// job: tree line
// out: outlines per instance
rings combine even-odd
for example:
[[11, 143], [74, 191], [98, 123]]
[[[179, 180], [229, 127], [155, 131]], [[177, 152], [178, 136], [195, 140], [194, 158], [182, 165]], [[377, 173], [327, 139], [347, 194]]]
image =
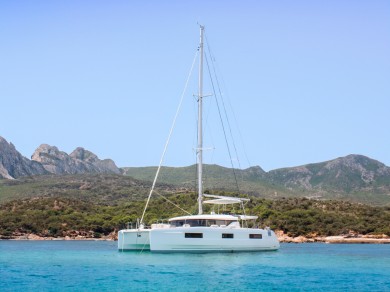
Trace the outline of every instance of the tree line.
[[[43, 197], [39, 198], [9, 201], [0, 205], [0, 238], [7, 239], [19, 234], [31, 233], [45, 237], [63, 237], [70, 234], [79, 234], [97, 238], [114, 232], [135, 223], [140, 216], [145, 204], [145, 200], [136, 200], [118, 205], [109, 205], [95, 204], [92, 200], [58, 197]], [[343, 201], [327, 200], [318, 200], [303, 198], [283, 198], [275, 200], [251, 197], [251, 201], [245, 205], [245, 213], [259, 216], [257, 224], [262, 227], [268, 226], [275, 230], [282, 230], [290, 236], [328, 236], [346, 234], [351, 231], [361, 234], [385, 234], [390, 236], [390, 207], [375, 207], [367, 205]], [[167, 222], [168, 218], [176, 216], [185, 215], [182, 211], [174, 207], [170, 202], [180, 205], [184, 209], [196, 215], [196, 195], [191, 193], [168, 196], [169, 202], [161, 197], [152, 199], [147, 211], [145, 219], [146, 224], [151, 224], [157, 222]], [[242, 210], [233, 206], [228, 206], [224, 212], [229, 213], [241, 214]], [[206, 205], [205, 212], [209, 212], [211, 207]]]

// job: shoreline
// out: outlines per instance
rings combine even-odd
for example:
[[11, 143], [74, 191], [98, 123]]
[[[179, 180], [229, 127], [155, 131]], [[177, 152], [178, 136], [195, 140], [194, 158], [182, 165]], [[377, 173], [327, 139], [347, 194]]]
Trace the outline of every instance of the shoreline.
[[1, 240], [12, 241], [19, 241], [23, 240], [34, 241], [114, 241], [118, 239], [114, 238], [111, 238], [107, 236], [104, 236], [100, 238], [82, 237], [68, 237], [70, 236], [62, 237], [43, 237], [33, 234], [28, 234], [26, 235], [18, 236], [14, 236], [9, 238], [5, 238], [0, 236], [0, 242]]
[[[390, 237], [384, 234], [380, 235], [369, 235], [353, 234], [333, 236], [303, 236], [291, 237], [287, 235], [282, 231], [276, 231], [279, 242], [284, 243], [320, 243], [337, 244], [341, 243], [352, 244], [390, 244]], [[31, 234], [20, 234], [6, 238], [0, 235], [0, 240], [15, 240], [50, 241], [71, 241], [75, 240], [84, 241], [117, 241], [117, 233], [112, 233], [108, 235], [97, 238], [90, 237], [78, 235], [76, 236], [54, 237], [43, 237], [35, 234], [29, 233]]]
[[319, 242], [332, 244], [345, 243], [352, 244], [350, 243], [363, 244], [390, 244], [390, 237], [384, 234], [376, 235], [369, 235], [357, 234], [352, 232], [348, 234], [344, 235], [332, 236], [318, 236], [314, 234], [309, 236], [303, 236], [291, 237], [287, 235], [281, 230], [275, 232], [278, 238], [279, 242], [290, 243], [312, 243]]
[[280, 243], [315, 243], [340, 244], [390, 244], [390, 238], [378, 238], [356, 237], [352, 237], [336, 236], [320, 237], [308, 238], [301, 236], [297, 236], [299, 237], [278, 238]]
[[[107, 235], [103, 235], [100, 237], [91, 237], [86, 235], [74, 234], [67, 235], [59, 237], [46, 236], [42, 236], [32, 233], [20, 233], [10, 236], [5, 237], [0, 234], [0, 240], [22, 240], [45, 241], [60, 241], [65, 240], [65, 241], [69, 240], [92, 241], [113, 241], [117, 240], [117, 232], [113, 232]], [[83, 233], [86, 234], [88, 233]]]

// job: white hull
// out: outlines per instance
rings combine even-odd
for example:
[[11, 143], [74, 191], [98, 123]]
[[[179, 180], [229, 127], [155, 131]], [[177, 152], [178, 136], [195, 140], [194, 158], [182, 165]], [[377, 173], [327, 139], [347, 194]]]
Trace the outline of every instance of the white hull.
[[123, 251], [126, 250], [130, 251], [133, 250], [150, 250], [150, 237], [149, 235], [151, 230], [149, 229], [137, 230], [139, 229], [126, 229], [124, 230], [120, 230], [118, 233], [118, 249]]
[[[152, 252], [232, 252], [277, 250], [279, 247], [279, 243], [274, 233], [271, 230], [268, 236], [268, 230], [243, 228], [234, 229], [206, 227], [179, 227], [181, 228], [163, 229], [157, 229], [151, 231], [150, 246]], [[202, 234], [202, 238], [186, 238], [185, 234]], [[250, 234], [261, 235], [261, 238], [249, 238]], [[228, 234], [234, 238], [222, 238], [223, 234]]]
[[[153, 252], [232, 252], [266, 251], [279, 249], [279, 243], [273, 231], [271, 230], [244, 228], [238, 228], [234, 229], [215, 227], [178, 227], [174, 228], [150, 229], [139, 230], [121, 230], [118, 235], [118, 250], [149, 250]], [[202, 238], [189, 238], [185, 236], [194, 236], [202, 236]]]

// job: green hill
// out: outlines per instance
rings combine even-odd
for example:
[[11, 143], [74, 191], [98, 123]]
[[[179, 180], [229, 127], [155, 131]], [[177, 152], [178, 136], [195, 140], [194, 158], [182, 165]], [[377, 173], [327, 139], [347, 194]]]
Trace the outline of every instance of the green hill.
[[[58, 175], [27, 177], [14, 180], [0, 180], [0, 238], [9, 238], [20, 234], [33, 233], [38, 235], [59, 237], [80, 235], [97, 238], [122, 228], [129, 222], [134, 222], [140, 217], [152, 182], [121, 175], [90, 174], [88, 175]], [[390, 234], [390, 207], [378, 207], [343, 201], [286, 197], [269, 199], [250, 195], [251, 200], [246, 206], [246, 212], [260, 217], [260, 226], [269, 226], [275, 229], [280, 229], [293, 236], [314, 234], [323, 235], [337, 235], [351, 231], [366, 234]], [[172, 178], [172, 184], [162, 183], [157, 184], [156, 192], [153, 196], [144, 221], [149, 224], [175, 216], [184, 215], [182, 211], [178, 209], [157, 194], [162, 194], [174, 203], [193, 214], [196, 213], [196, 196], [193, 188], [174, 183]], [[275, 191], [281, 189], [288, 192], [288, 188], [282, 185], [276, 187], [262, 179], [257, 180], [259, 175], [264, 175], [259, 169], [253, 168], [239, 173], [248, 186], [256, 186], [256, 182], [266, 189]], [[228, 169], [221, 169], [216, 165], [208, 169], [215, 171], [218, 179], [227, 177]], [[228, 195], [237, 194], [237, 192], [224, 189], [213, 189], [213, 193]], [[194, 170], [190, 167], [180, 173], [184, 178], [186, 173]], [[207, 205], [204, 212], [209, 212], [211, 206]], [[240, 210], [233, 210], [228, 207], [227, 211], [240, 212]], [[291, 192], [291, 197], [299, 194]]]
[[[232, 191], [238, 193], [244, 192], [258, 197], [271, 198], [276, 198], [300, 196], [304, 196], [305, 192], [289, 189], [280, 184], [276, 184], [268, 180], [264, 171], [259, 167], [253, 167], [242, 170], [228, 168], [216, 165], [203, 165], [203, 178], [204, 188], [206, 192], [211, 193], [218, 191]], [[158, 181], [164, 183], [195, 190], [197, 184], [196, 180], [197, 170], [196, 165], [185, 167], [162, 167], [159, 176]], [[148, 181], [153, 181], [157, 167], [127, 167], [123, 169], [123, 174], [139, 180]]]
[[[390, 205], [390, 168], [377, 161], [361, 155], [351, 155], [324, 162], [295, 167], [279, 169], [266, 172], [259, 167], [253, 167], [243, 170], [226, 168], [216, 165], [204, 165], [204, 187], [209, 193], [218, 190], [226, 190], [247, 193], [259, 197], [269, 198], [298, 197], [305, 197], [321, 199], [328, 199], [347, 200], [376, 205]], [[195, 189], [196, 183], [196, 165], [186, 167], [162, 167], [158, 181], [172, 185], [185, 187], [189, 189]], [[124, 174], [140, 180], [152, 181], [156, 172], [157, 167], [131, 167], [122, 169]]]
[[[0, 203], [18, 199], [26, 199], [38, 197], [60, 197], [77, 199], [107, 205], [117, 205], [124, 202], [144, 200], [147, 196], [150, 190], [151, 186], [150, 182], [141, 181], [128, 177], [120, 175], [100, 174], [79, 174], [75, 175], [50, 175], [20, 178], [16, 180], [12, 180], [0, 179]], [[161, 194], [168, 194], [180, 191], [174, 187], [161, 183], [157, 185]]]

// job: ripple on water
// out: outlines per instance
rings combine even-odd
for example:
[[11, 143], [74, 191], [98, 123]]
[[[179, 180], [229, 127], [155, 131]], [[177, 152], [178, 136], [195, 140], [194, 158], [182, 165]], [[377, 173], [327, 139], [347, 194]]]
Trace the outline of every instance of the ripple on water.
[[0, 285], [2, 291], [57, 291], [83, 290], [112, 291], [125, 290], [172, 291], [249, 290], [287, 290], [291, 291], [304, 290], [329, 290], [390, 291], [390, 245], [336, 245], [314, 244], [282, 244], [280, 251], [269, 253], [197, 254], [189, 254], [117, 253], [115, 242], [14, 242], [0, 241]]

